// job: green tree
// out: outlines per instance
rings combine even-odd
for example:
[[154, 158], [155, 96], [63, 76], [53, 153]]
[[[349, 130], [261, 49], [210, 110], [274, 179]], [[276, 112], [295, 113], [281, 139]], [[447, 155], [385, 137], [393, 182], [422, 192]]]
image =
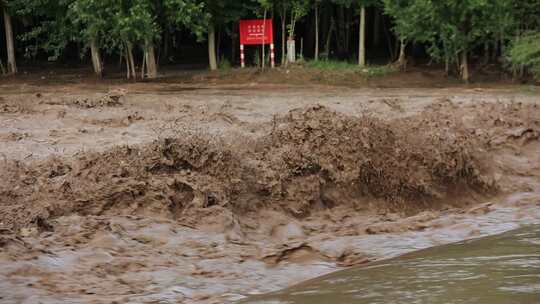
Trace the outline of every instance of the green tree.
[[[505, 59], [507, 60], [515, 77], [519, 76], [523, 77], [527, 70], [533, 74], [538, 79], [540, 79], [540, 65], [538, 62], [540, 59], [540, 54], [538, 54], [540, 31], [540, 5], [540, 1], [532, 0], [515, 1], [513, 4], [512, 16], [513, 26], [509, 31], [500, 35], [499, 45], [501, 46], [501, 53], [505, 53]], [[513, 37], [510, 39], [510, 47], [506, 53], [504, 40], [509, 37]]]
[[510, 48], [508, 54], [508, 60], [514, 69], [527, 68], [534, 76], [538, 80], [540, 80], [540, 32], [531, 32], [522, 35], [515, 39]]
[[359, 44], [358, 61], [358, 65], [362, 67], [366, 65], [366, 8], [377, 5], [380, 2], [377, 0], [331, 0], [338, 5], [353, 9], [356, 8], [359, 16]]
[[287, 19], [288, 13], [290, 6], [290, 1], [286, 0], [271, 0], [273, 5], [273, 9], [276, 11], [280, 18], [281, 30], [281, 64], [285, 66], [286, 60], [286, 56], [287, 34]]
[[95, 74], [99, 77], [102, 77], [103, 71], [103, 64], [100, 49], [115, 44], [112, 38], [115, 16], [118, 12], [119, 5], [118, 1], [112, 0], [76, 0], [69, 5], [68, 16], [73, 23], [78, 35], [76, 39], [84, 43], [90, 48], [91, 54], [91, 58]]
[[[173, 28], [185, 28], [191, 31], [197, 38], [197, 40], [201, 41], [205, 39], [205, 36], [208, 32], [211, 17], [210, 13], [206, 10], [206, 6], [205, 2], [196, 0], [163, 0], [166, 13], [166, 17]], [[208, 61], [212, 60], [210, 57]], [[210, 63], [211, 66], [214, 63]]]
[[459, 58], [460, 64], [460, 75], [465, 82], [469, 82], [470, 78], [469, 63], [469, 52], [480, 44], [482, 44], [488, 39], [493, 36], [495, 30], [499, 27], [502, 33], [511, 23], [503, 21], [508, 17], [507, 13], [511, 11], [512, 7], [512, 2], [505, 0], [469, 0], [465, 1], [453, 0], [432, 2], [434, 11], [432, 23], [440, 25], [438, 27], [440, 38], [445, 46], [457, 54], [460, 54]]
[[208, 39], [209, 64], [211, 70], [217, 70], [217, 65], [218, 51], [216, 47], [216, 28], [223, 28], [228, 24], [237, 22], [251, 11], [256, 10], [262, 3], [268, 10], [270, 7], [270, 0], [246, 1], [222, 0], [205, 0], [203, 1], [208, 20], [207, 18], [208, 26]]
[[35, 58], [40, 51], [47, 53], [49, 61], [56, 61], [63, 53], [72, 37], [76, 36], [67, 14], [69, 6], [74, 0], [13, 0], [9, 3], [15, 16], [25, 21], [29, 29], [18, 37], [22, 44], [25, 44], [25, 56], [28, 58]]
[[225, 27], [228, 23], [237, 22], [243, 16], [244, 16], [256, 6], [256, 2], [250, 1], [216, 0], [164, 0], [169, 19], [171, 23], [178, 27], [184, 27], [190, 30], [200, 41], [207, 39], [209, 64], [211, 70], [217, 69], [216, 27]]
[[512, 10], [512, 2], [505, 0], [447, 0], [443, 1], [415, 0], [406, 1], [396, 0], [385, 0], [385, 9], [388, 14], [395, 18], [396, 25], [395, 30], [401, 39], [429, 43], [430, 54], [437, 59], [444, 58], [447, 64], [454, 58], [459, 62], [460, 69], [459, 73], [464, 81], [468, 82], [470, 78], [469, 63], [469, 53], [476, 47], [494, 36], [494, 32], [502, 32], [511, 24], [508, 13]]
[[319, 20], [320, 16], [319, 9], [320, 8], [323, 1], [321, 0], [313, 0], [314, 20], [315, 18], [314, 25], [315, 44], [314, 47], [314, 60], [317, 61], [319, 60], [319, 51], [320, 53], [319, 44], [319, 40], [320, 36], [319, 31]]
[[297, 22], [302, 18], [308, 14], [310, 7], [310, 0], [291, 0], [289, 8], [290, 12], [290, 20], [287, 26], [288, 35], [287, 40], [287, 62], [294, 62], [296, 59], [295, 33]]
[[400, 42], [400, 51], [398, 60], [398, 64], [404, 68], [406, 63], [405, 52], [407, 42], [412, 41], [431, 44], [435, 43], [434, 39], [436, 35], [436, 29], [430, 27], [433, 13], [433, 9], [429, 1], [390, 0], [384, 0], [384, 12], [393, 18], [394, 22], [393, 30]]
[[112, 29], [113, 37], [116, 38], [113, 44], [117, 45], [125, 55], [127, 66], [127, 78], [136, 78], [136, 74], [133, 53], [133, 45], [139, 45], [143, 51], [143, 55], [141, 73], [141, 78], [147, 77], [152, 78], [157, 77], [157, 66], [155, 58], [154, 41], [159, 38], [160, 30], [156, 22], [155, 10], [152, 1], [146, 0], [132, 0], [128, 1], [124, 0], [115, 12], [112, 22]]

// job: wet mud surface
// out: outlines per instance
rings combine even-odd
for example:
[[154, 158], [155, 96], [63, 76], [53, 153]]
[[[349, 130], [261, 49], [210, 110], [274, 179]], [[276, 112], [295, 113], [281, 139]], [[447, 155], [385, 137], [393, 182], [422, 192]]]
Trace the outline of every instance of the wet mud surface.
[[540, 103], [538, 96], [505, 91], [394, 90], [298, 89], [271, 90], [267, 88], [232, 90], [211, 88], [187, 91], [154, 84], [147, 87], [135, 84], [112, 88], [58, 88], [55, 92], [31, 87], [13, 91], [6, 89], [0, 102], [0, 303], [230, 303], [247, 296], [278, 290], [307, 279], [341, 269], [437, 245], [500, 232], [540, 221]]

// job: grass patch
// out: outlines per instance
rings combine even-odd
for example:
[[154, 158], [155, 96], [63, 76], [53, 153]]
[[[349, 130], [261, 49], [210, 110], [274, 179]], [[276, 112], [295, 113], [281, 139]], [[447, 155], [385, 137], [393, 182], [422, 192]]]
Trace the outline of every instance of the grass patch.
[[353, 71], [355, 70], [359, 70], [359, 65], [344, 61], [324, 60], [321, 60], [317, 61], [310, 61], [306, 62], [306, 65], [310, 68], [322, 70], [329, 70], [338, 71], [349, 70]]
[[366, 75], [369, 77], [378, 77], [387, 75], [392, 73], [396, 71], [396, 68], [392, 66], [387, 65], [384, 65], [380, 66], [369, 66], [362, 69], [361, 68], [361, 73]]
[[378, 77], [387, 75], [395, 71], [394, 67], [387, 65], [377, 65], [367, 66], [360, 68], [356, 63], [352, 63], [347, 61], [323, 60], [317, 61], [310, 61], [306, 62], [306, 66], [309, 68], [315, 69], [323, 71], [333, 71], [350, 72], [354, 72], [369, 77]]

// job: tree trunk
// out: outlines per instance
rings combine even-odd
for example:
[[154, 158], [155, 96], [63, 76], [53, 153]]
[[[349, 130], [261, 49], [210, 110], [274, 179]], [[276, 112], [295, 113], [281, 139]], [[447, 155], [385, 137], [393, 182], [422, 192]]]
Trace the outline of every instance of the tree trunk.
[[143, 57], [141, 67], [141, 79], [144, 79], [146, 74], [145, 75], [146, 65], [147, 51], [145, 48], [143, 52]]
[[103, 70], [100, 53], [97, 43], [96, 39], [92, 39], [90, 43], [91, 53], [91, 57], [94, 70], [95, 73], [100, 79], [103, 75]]
[[451, 56], [447, 46], [444, 42], [443, 44], [443, 46], [445, 61], [445, 75], [447, 78], [450, 74], [450, 60]]
[[213, 24], [212, 23], [209, 27], [208, 32], [208, 48], [209, 62], [210, 70], [217, 70], [216, 48], [215, 47], [215, 28]]
[[303, 37], [301, 37], [300, 44], [300, 50], [299, 55], [301, 60], [303, 60], [304, 56], [303, 50], [304, 48], [304, 42]]
[[127, 52], [127, 63], [129, 66], [128, 73], [128, 79], [132, 79], [130, 78], [136, 79], [136, 72], [135, 67], [132, 47], [131, 43], [127, 43], [126, 54]]
[[364, 67], [366, 63], [365, 46], [365, 23], [366, 15], [365, 6], [362, 6], [360, 14], [360, 18], [359, 37], [359, 52], [358, 63], [360, 67]]
[[373, 31], [373, 44], [374, 46], [378, 46], [380, 45], [381, 37], [380, 33], [381, 17], [379, 10], [376, 8], [374, 8], [374, 12]]
[[5, 30], [6, 41], [7, 51], [7, 71], [9, 74], [13, 74], [17, 73], [17, 70], [15, 54], [13, 34], [11, 17], [8, 13], [6, 8], [4, 6], [3, 10]]
[[286, 46], [287, 48], [286, 39], [286, 17], [287, 13], [286, 8], [283, 8], [283, 11], [281, 17], [281, 28], [282, 42], [281, 49], [282, 47], [281, 54], [281, 64], [284, 65], [286, 64]]
[[406, 43], [404, 39], [402, 37], [400, 40], [400, 52], [398, 62], [399, 67], [403, 70], [406, 70]]
[[319, 57], [319, 22], [318, 18], [319, 18], [318, 8], [318, 4], [316, 2], [315, 4], [315, 41], [314, 60], [317, 61], [318, 61]]
[[220, 64], [221, 57], [221, 53], [220, 53], [222, 41], [221, 42], [222, 30], [221, 25], [218, 29], [216, 36], [216, 62], [218, 67]]
[[287, 63], [295, 63], [296, 61], [296, 48], [295, 41], [294, 37], [289, 37], [289, 39], [287, 41]]
[[468, 62], [468, 56], [467, 51], [463, 50], [461, 54], [461, 69], [462, 79], [465, 83], [469, 83], [470, 79], [469, 69]]
[[3, 64], [1, 58], [0, 60], [0, 74], [4, 75], [5, 73], [6, 75], [6, 71]]
[[325, 49], [324, 53], [326, 54], [326, 59], [329, 59], [331, 50], [330, 49], [332, 37], [332, 35], [335, 30], [335, 21], [333, 17], [331, 17], [330, 24], [327, 36], [326, 35]]
[[127, 50], [125, 54], [126, 68], [127, 70], [126, 79], [130, 79], [131, 75], [131, 70], [130, 72], [131, 67], [128, 52], [127, 54]]
[[151, 43], [147, 43], [145, 55], [146, 55], [145, 59], [147, 68], [147, 74], [148, 78], [152, 79], [157, 78], [158, 70], [156, 62], [155, 55], [154, 45]]
[[296, 61], [296, 56], [295, 33], [295, 29], [296, 21], [297, 21], [295, 13], [292, 10], [291, 12], [289, 35], [287, 41], [287, 59], [286, 63], [295, 63]]

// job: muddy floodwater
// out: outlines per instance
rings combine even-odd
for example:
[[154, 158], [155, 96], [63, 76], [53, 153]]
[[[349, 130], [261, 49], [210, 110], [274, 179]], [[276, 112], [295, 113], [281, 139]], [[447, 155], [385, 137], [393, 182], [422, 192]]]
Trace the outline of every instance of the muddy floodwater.
[[281, 293], [246, 301], [251, 304], [301, 304], [334, 303], [338, 304], [353, 303], [359, 304], [366, 303], [434, 303], [519, 304], [540, 303], [540, 226], [536, 225], [485, 238], [432, 248], [403, 256], [392, 260], [379, 262], [368, 266], [346, 270], [304, 283]]
[[[520, 88], [486, 89], [469, 87], [436, 89], [351, 89], [324, 87], [293, 88], [270, 86], [192, 88], [158, 82], [108, 85], [72, 84], [48, 86], [0, 84], [0, 303], [78, 303], [82, 304], [137, 303], [229, 304], [278, 291], [350, 267], [369, 266], [334, 275], [335, 285], [306, 285], [285, 302], [304, 299], [309, 303], [426, 303], [448, 303], [462, 297], [471, 303], [481, 303], [475, 296], [496, 297], [488, 303], [540, 303], [533, 292], [538, 293], [538, 264], [531, 252], [539, 251], [533, 243], [509, 247], [496, 238], [476, 252], [474, 242], [389, 260], [405, 254], [460, 241], [494, 235], [540, 223], [540, 95]], [[515, 267], [516, 274], [498, 272], [500, 265]], [[493, 260], [474, 259], [492, 254], [507, 257]]]

